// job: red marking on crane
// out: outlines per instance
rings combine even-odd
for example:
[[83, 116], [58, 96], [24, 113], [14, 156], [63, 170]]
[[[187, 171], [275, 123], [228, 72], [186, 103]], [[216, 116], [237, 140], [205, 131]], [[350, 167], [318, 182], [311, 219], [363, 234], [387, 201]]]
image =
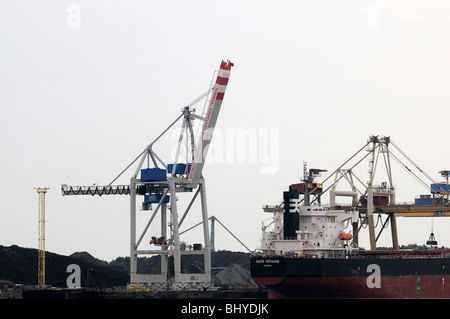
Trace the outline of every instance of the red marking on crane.
[[223, 77], [218, 76], [216, 82], [216, 84], [223, 85], [227, 85], [229, 78]]

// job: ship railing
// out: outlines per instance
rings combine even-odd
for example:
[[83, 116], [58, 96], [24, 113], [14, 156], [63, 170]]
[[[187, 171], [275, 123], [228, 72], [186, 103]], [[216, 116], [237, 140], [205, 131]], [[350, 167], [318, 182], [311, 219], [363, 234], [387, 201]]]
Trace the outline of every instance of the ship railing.
[[297, 236], [284, 236], [284, 240], [297, 240], [298, 239]]
[[[375, 251], [353, 250], [333, 248], [334, 249], [313, 249], [293, 250], [283, 253], [273, 251], [269, 251], [262, 255], [266, 255], [270, 257], [300, 258], [318, 258], [323, 259], [341, 257], [341, 256], [348, 259], [423, 259], [446, 258], [450, 258], [450, 250], [422, 250], [412, 251], [413, 250], [399, 251], [379, 250]], [[324, 252], [325, 254], [318, 255], [317, 252]]]
[[[336, 202], [338, 203], [335, 203], [334, 207], [339, 207], [341, 209], [350, 208], [348, 207], [353, 207], [355, 206], [350, 203], [342, 203]], [[415, 205], [415, 202], [411, 201], [407, 201], [409, 202], [396, 202], [395, 205]]]
[[403, 251], [385, 250], [380, 250], [378, 251], [361, 251], [355, 254], [350, 255], [349, 258], [362, 259], [425, 259], [446, 258], [450, 257], [450, 250], [407, 250]]

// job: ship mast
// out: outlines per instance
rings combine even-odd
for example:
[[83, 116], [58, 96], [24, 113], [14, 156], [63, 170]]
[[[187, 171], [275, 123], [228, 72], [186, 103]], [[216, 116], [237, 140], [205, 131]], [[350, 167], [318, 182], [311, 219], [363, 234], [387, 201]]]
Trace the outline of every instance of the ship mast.
[[302, 181], [306, 183], [305, 187], [304, 198], [304, 206], [308, 206], [310, 205], [309, 192], [308, 187], [307, 187], [310, 182], [312, 182], [311, 178], [312, 177], [308, 175], [307, 168], [307, 162], [303, 162], [304, 169], [303, 176], [304, 176]]

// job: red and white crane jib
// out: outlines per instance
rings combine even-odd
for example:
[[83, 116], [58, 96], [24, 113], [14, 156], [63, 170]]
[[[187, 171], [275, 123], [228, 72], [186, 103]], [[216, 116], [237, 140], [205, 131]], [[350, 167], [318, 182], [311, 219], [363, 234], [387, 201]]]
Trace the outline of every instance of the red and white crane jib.
[[191, 182], [193, 187], [196, 187], [199, 179], [202, 173], [202, 169], [205, 161], [207, 152], [213, 133], [214, 128], [216, 124], [221, 105], [223, 100], [226, 89], [231, 71], [231, 68], [234, 64], [229, 61], [222, 61], [221, 63], [216, 82], [212, 90], [212, 95], [205, 117], [200, 138], [197, 145], [197, 149], [194, 158], [188, 177]]

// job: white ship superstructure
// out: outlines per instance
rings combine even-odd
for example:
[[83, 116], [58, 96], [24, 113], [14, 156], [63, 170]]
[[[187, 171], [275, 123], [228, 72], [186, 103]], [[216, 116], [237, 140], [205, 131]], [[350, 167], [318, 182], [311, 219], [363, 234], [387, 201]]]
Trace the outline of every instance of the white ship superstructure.
[[[264, 255], [271, 256], [275, 255], [288, 256], [313, 257], [321, 258], [328, 257], [341, 257], [353, 250], [358, 249], [352, 246], [352, 234], [345, 231], [348, 226], [359, 221], [359, 211], [349, 210], [335, 210], [320, 204], [320, 198], [322, 191], [322, 184], [314, 182], [316, 177], [325, 170], [315, 169], [307, 170], [305, 162], [303, 183], [294, 184], [290, 185], [289, 190], [283, 193], [283, 202], [276, 206], [263, 206], [264, 211], [273, 214], [272, 221], [267, 225], [262, 226], [261, 249]], [[316, 200], [319, 204], [313, 204]], [[269, 230], [269, 226], [274, 226]]]
[[[291, 199], [288, 213], [283, 208], [277, 207], [264, 206], [264, 210], [273, 213], [273, 218], [272, 222], [273, 226], [272, 230], [267, 230], [268, 226], [263, 226], [261, 245], [260, 249], [264, 254], [271, 255], [289, 255], [315, 257], [323, 257], [336, 256], [342, 254], [351, 249], [355, 249], [350, 246], [352, 234], [345, 231], [346, 227], [352, 223], [358, 220], [358, 211], [333, 210], [325, 206], [301, 206], [298, 201]], [[284, 213], [291, 214], [298, 214], [298, 226], [295, 231], [295, 237], [285, 236], [284, 229]]]

